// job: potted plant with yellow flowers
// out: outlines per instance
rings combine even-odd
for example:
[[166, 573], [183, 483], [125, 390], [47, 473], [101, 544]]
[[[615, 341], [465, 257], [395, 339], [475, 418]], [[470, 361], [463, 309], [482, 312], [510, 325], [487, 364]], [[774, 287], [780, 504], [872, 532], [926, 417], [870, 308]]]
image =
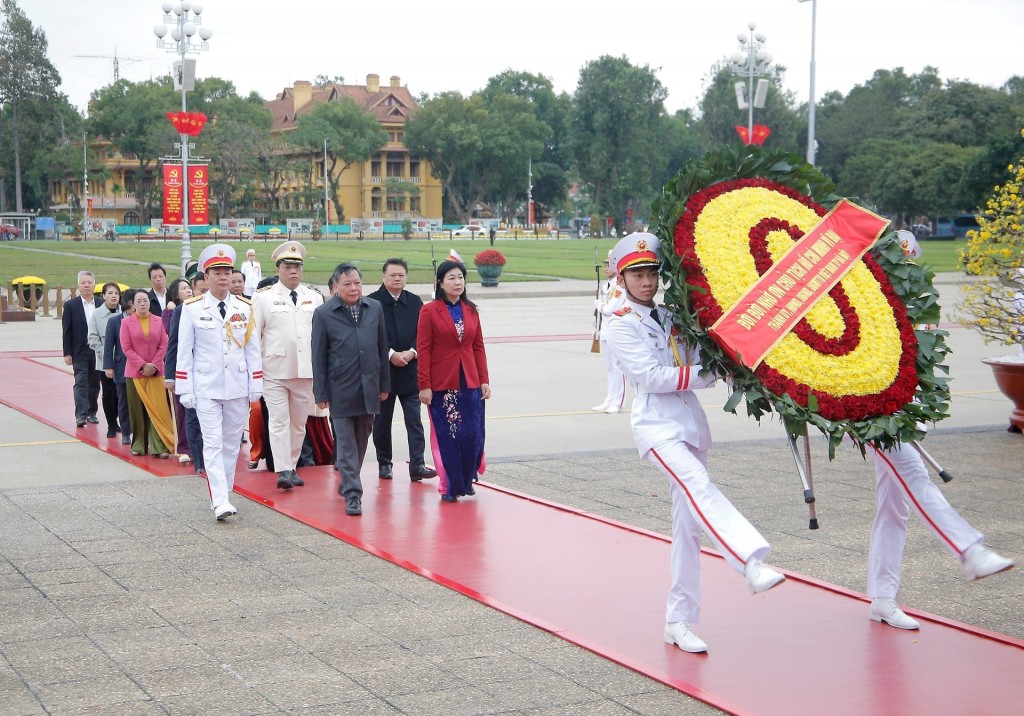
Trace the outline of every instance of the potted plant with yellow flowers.
[[960, 255], [967, 272], [980, 278], [963, 285], [961, 301], [957, 308], [957, 318], [960, 323], [977, 331], [987, 343], [1023, 347], [1016, 354], [985, 359], [992, 369], [998, 388], [1015, 404], [1010, 416], [1010, 431], [1021, 432], [1024, 427], [1024, 156], [1008, 168], [1011, 176], [1004, 184], [996, 187], [978, 216], [979, 229], [968, 232], [968, 242]]
[[481, 279], [481, 286], [486, 287], [495, 287], [499, 285], [499, 281], [503, 268], [506, 263], [506, 258], [500, 251], [493, 249], [487, 249], [478, 253], [474, 258], [474, 262]]

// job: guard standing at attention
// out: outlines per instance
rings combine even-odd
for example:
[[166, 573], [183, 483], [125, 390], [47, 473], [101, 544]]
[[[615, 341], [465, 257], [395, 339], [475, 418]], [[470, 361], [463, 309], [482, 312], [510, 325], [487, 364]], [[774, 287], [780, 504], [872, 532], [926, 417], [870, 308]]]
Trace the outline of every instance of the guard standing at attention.
[[712, 483], [706, 465], [712, 438], [706, 416], [693, 390], [713, 386], [714, 375], [700, 376], [699, 353], [684, 345], [670, 311], [654, 304], [659, 285], [659, 239], [651, 233], [633, 233], [620, 240], [612, 251], [611, 262], [627, 295], [624, 306], [611, 316], [608, 326], [608, 345], [635, 391], [630, 420], [639, 453], [670, 479], [672, 504], [671, 586], [668, 597], [664, 641], [688, 652], [707, 652], [707, 645], [689, 628], [700, 619], [700, 536], [705, 532], [733, 570], [742, 573], [751, 592], [757, 594], [780, 584], [786, 577], [761, 563], [771, 548], [757, 530]]
[[606, 397], [601, 404], [592, 408], [593, 411], [613, 414], [620, 413], [625, 403], [626, 387], [626, 379], [622, 369], [618, 366], [612, 353], [607, 344], [607, 327], [611, 315], [623, 306], [625, 299], [625, 290], [618, 285], [616, 271], [610, 264], [611, 250], [603, 265], [606, 281], [600, 285], [598, 295], [595, 301], [595, 313], [599, 343], [605, 361], [607, 380]]
[[274, 465], [278, 472], [277, 487], [286, 490], [305, 484], [296, 471], [306, 433], [307, 418], [314, 406], [311, 343], [313, 312], [324, 303], [322, 294], [302, 283], [305, 252], [304, 245], [296, 241], [288, 241], [277, 247], [272, 255], [279, 281], [256, 291], [253, 301], [256, 318], [256, 333], [260, 340], [264, 373], [264, 395], [269, 419], [268, 432]]
[[236, 462], [250, 402], [259, 401], [263, 390], [262, 365], [259, 338], [255, 331], [255, 317], [249, 300], [229, 293], [230, 278], [235, 260], [235, 251], [230, 245], [214, 243], [203, 250], [199, 258], [199, 270], [205, 274], [209, 287], [208, 292], [185, 301], [179, 326], [175, 389], [184, 408], [195, 408], [201, 426], [204, 456], [212, 506], [217, 521], [238, 513], [227, 497], [233, 488]]

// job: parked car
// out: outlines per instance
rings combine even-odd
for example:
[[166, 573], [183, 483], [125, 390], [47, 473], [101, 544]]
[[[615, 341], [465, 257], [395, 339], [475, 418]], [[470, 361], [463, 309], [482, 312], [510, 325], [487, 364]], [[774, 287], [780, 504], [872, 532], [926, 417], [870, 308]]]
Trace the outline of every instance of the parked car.
[[17, 239], [20, 235], [20, 229], [12, 224], [0, 224], [0, 240], [12, 240]]
[[466, 225], [460, 226], [452, 231], [452, 236], [467, 236], [474, 238], [487, 235], [488, 230], [485, 226], [469, 224], [471, 225]]
[[912, 233], [919, 239], [930, 238], [932, 235], [932, 230], [930, 225], [926, 224], [914, 224], [911, 228]]

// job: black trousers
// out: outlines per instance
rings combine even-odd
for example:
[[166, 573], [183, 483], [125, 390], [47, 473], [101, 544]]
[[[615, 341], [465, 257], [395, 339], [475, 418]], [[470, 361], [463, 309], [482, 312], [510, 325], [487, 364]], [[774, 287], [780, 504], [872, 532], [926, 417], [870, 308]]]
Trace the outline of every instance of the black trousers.
[[72, 365], [74, 377], [74, 398], [76, 418], [76, 422], [84, 422], [88, 416], [96, 416], [98, 409], [98, 398], [100, 390], [100, 384], [95, 365], [95, 355], [90, 352], [90, 356], [86, 360], [74, 361]]
[[398, 396], [392, 393], [381, 404], [380, 413], [375, 417], [372, 436], [377, 458], [379, 465], [391, 465], [393, 457], [392, 424], [396, 398], [401, 403], [408, 440], [410, 460], [410, 468], [412, 472], [422, 471], [425, 467], [424, 462], [425, 440], [420, 409], [421, 407], [418, 394]]
[[113, 378], [108, 378], [104, 371], [96, 371], [102, 390], [102, 406], [107, 425], [108, 431], [119, 429], [119, 424], [118, 395], [116, 385]]

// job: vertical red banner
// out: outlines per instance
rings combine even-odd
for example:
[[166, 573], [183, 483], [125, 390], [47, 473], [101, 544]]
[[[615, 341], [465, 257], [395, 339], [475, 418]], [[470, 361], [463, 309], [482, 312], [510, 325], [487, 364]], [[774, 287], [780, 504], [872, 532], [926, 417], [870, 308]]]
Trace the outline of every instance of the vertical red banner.
[[209, 184], [208, 165], [203, 165], [189, 165], [188, 170], [189, 222], [190, 225], [209, 225]]
[[183, 208], [184, 192], [184, 185], [182, 173], [182, 166], [178, 164], [165, 163], [162, 168], [163, 172], [163, 224], [168, 225], [181, 225]]

